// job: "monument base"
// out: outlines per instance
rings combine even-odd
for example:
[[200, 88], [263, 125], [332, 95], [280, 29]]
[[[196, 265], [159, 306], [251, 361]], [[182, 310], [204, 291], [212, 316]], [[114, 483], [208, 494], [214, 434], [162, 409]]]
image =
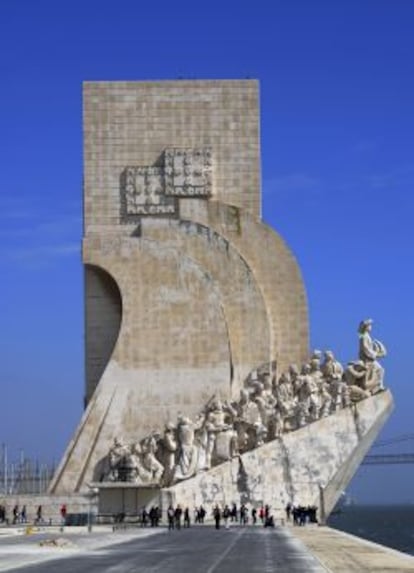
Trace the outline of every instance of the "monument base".
[[103, 483], [94, 483], [90, 486], [99, 489], [98, 515], [112, 517], [117, 516], [136, 517], [140, 516], [144, 507], [148, 512], [151, 507], [157, 507], [164, 513], [171, 501], [171, 494], [157, 486], [140, 486], [129, 483], [110, 483], [107, 482]]

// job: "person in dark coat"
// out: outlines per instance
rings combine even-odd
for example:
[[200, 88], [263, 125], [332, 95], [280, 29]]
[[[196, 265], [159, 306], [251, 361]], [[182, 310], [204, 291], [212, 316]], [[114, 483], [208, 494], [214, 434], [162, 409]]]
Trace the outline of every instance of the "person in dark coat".
[[168, 524], [168, 530], [173, 530], [175, 526], [175, 511], [171, 504], [168, 508], [167, 512]]
[[215, 522], [215, 527], [216, 529], [220, 529], [221, 513], [220, 509], [218, 505], [214, 506], [213, 515]]
[[180, 505], [177, 505], [174, 515], [175, 519], [175, 525], [176, 529], [180, 530], [181, 529], [181, 525], [182, 509]]
[[190, 514], [189, 509], [187, 506], [184, 511], [184, 526], [185, 528], [189, 528], [190, 526]]

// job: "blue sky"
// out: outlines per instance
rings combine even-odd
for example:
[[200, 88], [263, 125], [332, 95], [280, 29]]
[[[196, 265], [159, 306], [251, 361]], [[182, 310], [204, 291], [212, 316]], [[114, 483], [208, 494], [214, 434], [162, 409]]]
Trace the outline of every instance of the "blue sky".
[[[1, 395], [0, 438], [17, 457], [20, 449], [45, 461], [59, 458], [81, 415], [83, 392], [83, 286], [80, 255], [82, 166], [81, 85], [84, 80], [130, 80], [192, 78], [259, 78], [261, 85], [261, 108], [263, 219], [280, 232], [297, 256], [308, 289], [312, 347], [331, 348], [344, 362], [357, 356], [356, 326], [362, 317], [374, 317], [374, 335], [385, 342], [390, 353], [384, 361], [388, 385], [392, 388], [397, 407], [381, 438], [413, 433], [412, 412], [414, 393], [411, 370], [414, 331], [413, 292], [414, 74], [414, 3], [409, 0], [299, 0], [176, 2], [105, 1], [3, 0], [0, 4], [0, 239]], [[413, 501], [411, 487], [414, 474], [412, 466], [361, 468], [350, 489], [362, 501]]]

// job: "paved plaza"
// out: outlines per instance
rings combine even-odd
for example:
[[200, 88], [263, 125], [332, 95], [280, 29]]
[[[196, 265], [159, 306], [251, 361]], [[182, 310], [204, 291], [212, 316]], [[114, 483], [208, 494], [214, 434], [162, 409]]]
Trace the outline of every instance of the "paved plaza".
[[310, 526], [302, 527], [282, 526], [266, 529], [259, 525], [242, 527], [234, 524], [228, 531], [222, 527], [218, 532], [211, 524], [168, 532], [164, 526], [156, 529], [133, 527], [114, 531], [108, 526], [95, 526], [91, 534], [83, 527], [66, 527], [63, 532], [54, 526], [27, 536], [22, 527], [19, 532], [4, 528], [0, 529], [0, 571], [18, 571], [28, 573], [70, 573], [74, 572], [127, 573], [212, 573], [216, 572], [259, 573], [414, 573], [414, 557], [327, 527]]
[[[267, 529], [260, 527], [234, 527], [216, 530], [210, 525], [169, 532], [165, 530], [128, 530], [115, 533], [102, 533], [82, 534], [70, 533], [40, 534], [0, 539], [0, 571], [12, 570], [30, 573], [75, 572], [125, 573], [130, 572], [161, 573], [187, 573], [240, 572], [321, 573], [327, 571], [286, 528]], [[53, 538], [64, 538], [71, 541], [71, 545], [59, 547], [40, 547], [39, 541]]]

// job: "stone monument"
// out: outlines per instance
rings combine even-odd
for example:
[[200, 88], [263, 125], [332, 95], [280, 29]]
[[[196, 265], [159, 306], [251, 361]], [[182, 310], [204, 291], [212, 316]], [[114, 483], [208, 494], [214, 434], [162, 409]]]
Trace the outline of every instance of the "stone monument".
[[92, 82], [84, 83], [84, 224], [83, 259], [85, 267], [86, 367], [85, 412], [50, 486], [51, 494], [80, 493], [94, 483], [112, 508], [128, 495], [130, 508], [164, 498], [188, 505], [238, 502], [265, 503], [315, 503], [327, 514], [356, 469], [392, 409], [392, 397], [383, 384], [383, 370], [378, 361], [386, 353], [384, 345], [370, 338], [371, 320], [360, 322], [359, 359], [343, 368], [331, 351], [309, 353], [306, 292], [296, 260], [280, 236], [261, 221], [258, 83], [253, 80], [212, 80], [208, 81]]

